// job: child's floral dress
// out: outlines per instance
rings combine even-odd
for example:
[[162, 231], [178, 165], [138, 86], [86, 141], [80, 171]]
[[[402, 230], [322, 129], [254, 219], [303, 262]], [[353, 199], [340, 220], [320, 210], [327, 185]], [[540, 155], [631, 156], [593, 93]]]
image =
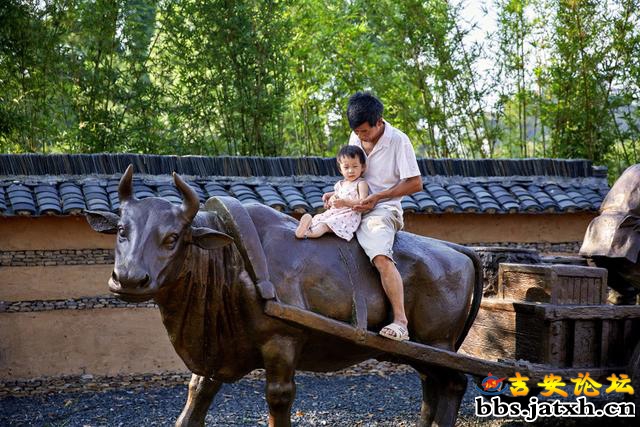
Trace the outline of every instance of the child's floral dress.
[[[311, 227], [321, 223], [325, 224], [339, 237], [349, 241], [351, 240], [361, 221], [361, 213], [355, 211], [348, 207], [336, 208], [332, 207], [324, 212], [313, 217]], [[335, 197], [342, 199], [356, 200], [359, 198], [358, 189], [358, 183], [364, 179], [360, 178], [354, 181], [341, 180], [334, 185]]]

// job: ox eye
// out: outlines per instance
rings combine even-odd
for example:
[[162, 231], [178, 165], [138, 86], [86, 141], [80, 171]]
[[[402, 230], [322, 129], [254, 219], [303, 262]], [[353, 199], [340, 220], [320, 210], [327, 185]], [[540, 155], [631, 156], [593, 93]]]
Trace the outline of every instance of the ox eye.
[[174, 233], [172, 233], [165, 237], [163, 244], [172, 249], [174, 247], [178, 240], [178, 235]]
[[127, 236], [126, 230], [124, 226], [120, 225], [119, 225], [117, 230], [118, 234], [118, 237], [121, 239], [125, 239]]

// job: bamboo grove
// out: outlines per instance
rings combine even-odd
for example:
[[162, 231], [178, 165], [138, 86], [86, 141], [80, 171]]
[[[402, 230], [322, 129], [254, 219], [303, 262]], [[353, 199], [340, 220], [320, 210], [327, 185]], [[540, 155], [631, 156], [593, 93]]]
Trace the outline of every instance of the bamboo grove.
[[[168, 154], [284, 156], [331, 155], [347, 140], [349, 131], [344, 116], [345, 100], [356, 90], [372, 90], [386, 103], [385, 117], [409, 135], [419, 156], [481, 158], [514, 157], [548, 157], [587, 158], [616, 170], [640, 160], [640, 0], [489, 0], [485, 1], [349, 0], [48, 0], [28, 1], [6, 0], [0, 3], [0, 152], [72, 153], [127, 152]], [[465, 12], [479, 4], [488, 10], [472, 16]]]

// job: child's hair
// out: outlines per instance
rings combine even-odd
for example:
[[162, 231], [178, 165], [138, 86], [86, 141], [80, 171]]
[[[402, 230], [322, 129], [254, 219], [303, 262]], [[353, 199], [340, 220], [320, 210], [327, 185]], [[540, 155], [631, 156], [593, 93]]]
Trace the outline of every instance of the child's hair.
[[358, 158], [361, 164], [364, 165], [366, 164], [366, 156], [363, 150], [359, 147], [355, 145], [346, 145], [341, 148], [336, 157], [337, 162], [340, 167], [339, 163], [340, 159], [344, 157], [354, 158]]

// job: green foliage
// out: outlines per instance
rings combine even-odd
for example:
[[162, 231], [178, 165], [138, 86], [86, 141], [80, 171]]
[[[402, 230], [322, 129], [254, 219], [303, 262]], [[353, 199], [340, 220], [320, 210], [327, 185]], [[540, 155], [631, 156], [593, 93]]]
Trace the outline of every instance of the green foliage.
[[160, 0], [6, 0], [0, 4], [0, 151], [5, 152], [141, 152], [167, 154], [240, 155], [331, 155], [348, 140], [349, 130], [344, 115], [346, 100], [356, 90], [372, 90], [385, 102], [385, 118], [408, 134], [420, 156], [443, 157], [550, 156], [591, 159], [616, 171], [639, 161], [640, 129], [640, 0], [482, 0], [495, 11], [497, 28], [484, 30], [464, 17], [469, 1], [423, 0], [380, 0], [374, 4], [361, 0]]
[[47, 152], [54, 141], [64, 135], [67, 129], [65, 121], [70, 101], [64, 78], [66, 59], [61, 47], [68, 23], [65, 19], [65, 12], [54, 5], [46, 3], [37, 9], [30, 3], [11, 0], [0, 4], [0, 145], [4, 151]]
[[162, 48], [158, 56], [158, 80], [163, 87], [162, 91], [170, 96], [164, 112], [177, 139], [178, 151], [187, 154], [280, 155], [283, 149], [283, 117], [289, 68], [285, 45], [289, 37], [288, 19], [285, 15], [283, 2], [267, 0], [229, 1], [210, 1], [167, 2], [161, 12]]
[[637, 144], [639, 117], [637, 113], [638, 91], [631, 75], [638, 67], [638, 62], [631, 59], [639, 50], [638, 27], [638, 1], [550, 0], [508, 0], [496, 2], [500, 11], [499, 47], [501, 51], [497, 62], [507, 71], [503, 74], [502, 97], [496, 110], [500, 112], [504, 123], [502, 139], [503, 154], [521, 156], [527, 155], [590, 159], [599, 164], [606, 164], [617, 174], [628, 165], [639, 161], [634, 148]]
[[555, 153], [562, 157], [585, 157], [600, 162], [613, 141], [611, 116], [608, 109], [609, 89], [608, 81], [609, 77], [601, 66], [608, 62], [609, 51], [608, 39], [601, 37], [606, 28], [601, 9], [596, 2], [567, 0], [558, 2], [555, 32], [555, 48], [556, 54], [549, 71], [552, 78], [550, 89], [551, 96], [556, 105], [552, 119], [552, 136], [555, 142]]

